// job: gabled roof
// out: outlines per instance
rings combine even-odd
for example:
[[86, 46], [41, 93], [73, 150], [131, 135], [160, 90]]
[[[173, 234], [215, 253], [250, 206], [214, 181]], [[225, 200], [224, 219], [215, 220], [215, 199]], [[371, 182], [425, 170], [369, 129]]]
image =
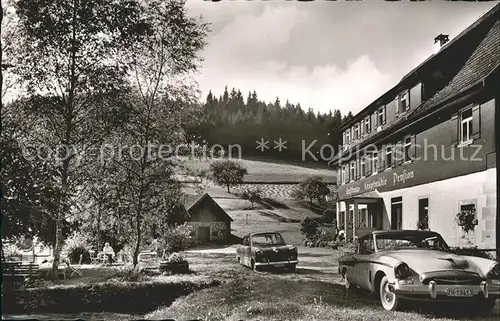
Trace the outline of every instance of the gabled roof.
[[[384, 130], [375, 134], [357, 145], [351, 146], [351, 149], [361, 148], [365, 145], [373, 143], [383, 137], [387, 137], [393, 133], [400, 131], [413, 122], [419, 121], [425, 118], [435, 110], [437, 110], [451, 102], [457, 100], [459, 96], [480, 85], [498, 70], [500, 63], [500, 23], [498, 15], [500, 4], [498, 4], [453, 40], [455, 44], [459, 39], [463, 39], [467, 33], [482, 24], [488, 27], [480, 36], [480, 39], [475, 39], [477, 42], [465, 62], [459, 69], [447, 85], [414, 109], [405, 117], [399, 117]], [[335, 163], [339, 158], [341, 154], [337, 154], [328, 164]], [[454, 47], [450, 44], [441, 50], [447, 49], [451, 54]]]
[[227, 214], [225, 210], [221, 208], [217, 202], [207, 193], [205, 193], [201, 195], [197, 194], [197, 195], [184, 194], [182, 199], [184, 207], [188, 212], [199, 204], [201, 204], [203, 200], [208, 200], [214, 204], [225, 216], [229, 221], [233, 221], [233, 219]]
[[[413, 75], [433, 64], [445, 54], [451, 55], [459, 42], [466, 41], [471, 31], [482, 25], [487, 21], [491, 21], [490, 18], [495, 19], [496, 16], [496, 22], [490, 30], [488, 34], [482, 42], [483, 46], [475, 56], [482, 56], [489, 55], [490, 58], [497, 58], [497, 64], [491, 68], [485, 74], [484, 69], [488, 69], [485, 65], [481, 65], [482, 61], [478, 59], [472, 63], [469, 63], [469, 68], [467, 69], [470, 74], [462, 73], [463, 74], [459, 81], [463, 83], [468, 82], [467, 79], [471, 80], [476, 76], [483, 75], [484, 79], [498, 64], [499, 53], [498, 52], [499, 45], [498, 40], [499, 31], [498, 20], [498, 15], [500, 4], [497, 4], [491, 9], [472, 24], [458, 35], [445, 44], [437, 53], [432, 55], [419, 65], [404, 76], [396, 85], [379, 97], [348, 121], [340, 126], [341, 131], [350, 126], [359, 120], [359, 115], [363, 115], [369, 113], [374, 106], [381, 104], [383, 100], [396, 93], [404, 83]], [[447, 89], [450, 91], [441, 93], [439, 98], [435, 98], [441, 91], [436, 94], [428, 100], [425, 109], [429, 109], [429, 106], [434, 106], [451, 94], [455, 93], [466, 86], [465, 85]], [[401, 122], [404, 118], [398, 118], [391, 126]], [[471, 70], [473, 65], [480, 65], [477, 71]], [[417, 107], [415, 111], [421, 108]], [[415, 114], [414, 112], [408, 116]]]

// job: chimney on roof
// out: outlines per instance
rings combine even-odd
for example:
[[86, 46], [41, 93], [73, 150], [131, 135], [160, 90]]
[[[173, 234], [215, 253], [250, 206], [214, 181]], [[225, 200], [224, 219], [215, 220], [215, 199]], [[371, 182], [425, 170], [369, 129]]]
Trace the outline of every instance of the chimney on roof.
[[437, 53], [449, 40], [449, 35], [439, 34], [438, 36], [434, 38], [434, 53]]

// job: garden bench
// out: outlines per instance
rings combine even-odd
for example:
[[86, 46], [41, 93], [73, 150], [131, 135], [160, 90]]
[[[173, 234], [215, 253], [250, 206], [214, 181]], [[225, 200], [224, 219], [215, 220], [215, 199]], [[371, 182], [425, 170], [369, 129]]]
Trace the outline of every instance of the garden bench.
[[33, 263], [13, 262], [2, 262], [3, 274], [4, 277], [19, 278], [24, 278], [22, 279], [28, 278], [35, 277], [39, 276], [39, 267], [37, 263]]

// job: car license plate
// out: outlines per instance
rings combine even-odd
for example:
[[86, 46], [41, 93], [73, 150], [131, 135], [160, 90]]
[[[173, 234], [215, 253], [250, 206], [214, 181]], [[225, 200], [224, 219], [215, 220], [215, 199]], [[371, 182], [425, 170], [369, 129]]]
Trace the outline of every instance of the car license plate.
[[446, 289], [446, 292], [448, 296], [459, 297], [470, 297], [474, 295], [474, 293], [472, 290], [468, 289]]
[[274, 267], [280, 268], [281, 267], [285, 267], [285, 264], [275, 264]]

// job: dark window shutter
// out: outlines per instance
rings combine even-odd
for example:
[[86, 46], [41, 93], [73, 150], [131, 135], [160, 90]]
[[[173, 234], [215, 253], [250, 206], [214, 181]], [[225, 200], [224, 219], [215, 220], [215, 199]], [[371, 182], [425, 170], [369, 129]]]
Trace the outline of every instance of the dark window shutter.
[[394, 107], [395, 111], [395, 115], [397, 118], [399, 114], [400, 104], [400, 100], [398, 95], [395, 100]]
[[371, 157], [366, 157], [365, 160], [366, 176], [368, 176], [372, 174], [372, 162]]
[[369, 117], [368, 132], [369, 133], [371, 133], [372, 125], [372, 121], [371, 117]]
[[387, 109], [385, 105], [383, 108], [383, 124], [387, 123], [386, 122], [387, 117], [386, 116], [387, 112], [386, 114]]
[[479, 139], [480, 137], [481, 131], [480, 124], [481, 126], [480, 107], [479, 105], [472, 107], [472, 138], [475, 139]]
[[459, 138], [459, 118], [457, 113], [453, 114], [450, 120], [451, 134], [451, 146], [453, 147], [457, 146], [457, 145]]
[[384, 153], [385, 153], [384, 149], [381, 149], [380, 153], [378, 155], [378, 172], [380, 172], [384, 171], [385, 167], [385, 157]]
[[403, 143], [398, 143], [396, 146], [396, 166], [401, 166], [404, 161], [404, 147]]
[[350, 180], [350, 165], [348, 162], [346, 165], [346, 182], [349, 182]]
[[417, 152], [416, 140], [416, 136], [415, 135], [411, 137], [411, 141], [410, 154], [411, 160], [416, 160], [417, 156], [418, 158], [417, 154], [418, 150]]
[[420, 105], [422, 101], [422, 85], [423, 84], [419, 83], [417, 85], [412, 88], [411, 88], [409, 96], [410, 104], [410, 108], [413, 109]]

